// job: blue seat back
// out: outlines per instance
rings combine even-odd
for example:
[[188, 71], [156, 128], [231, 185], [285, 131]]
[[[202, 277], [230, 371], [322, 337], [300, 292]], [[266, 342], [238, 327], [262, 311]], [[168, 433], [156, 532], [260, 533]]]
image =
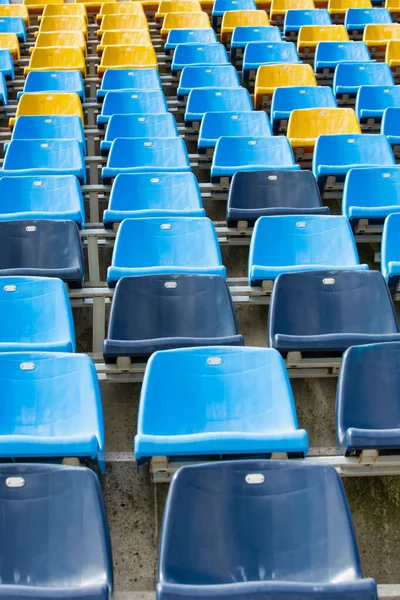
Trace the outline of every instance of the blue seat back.
[[293, 153], [291, 147], [287, 138], [283, 136], [272, 136], [255, 138], [251, 137], [222, 137], [217, 141], [216, 148], [214, 155], [214, 161], [217, 166], [221, 164], [231, 167], [238, 165], [258, 165], [266, 168], [269, 165], [274, 168], [291, 166], [295, 164]]
[[109, 119], [113, 114], [156, 113], [164, 113], [168, 112], [167, 103], [164, 94], [161, 90], [145, 90], [119, 90], [109, 91], [106, 95], [103, 103], [101, 116]]
[[0, 33], [15, 33], [21, 42], [26, 42], [26, 31], [24, 22], [23, 18], [19, 17], [3, 17], [3, 15], [0, 19]]
[[285, 15], [283, 30], [285, 36], [293, 32], [297, 33], [302, 26], [308, 25], [323, 26], [332, 24], [329, 12], [325, 9], [307, 9], [303, 10], [299, 9], [288, 9]]
[[276, 88], [273, 95], [271, 106], [271, 117], [272, 121], [281, 118], [289, 118], [291, 111], [296, 109], [317, 108], [337, 108], [337, 104], [330, 87], [326, 86], [297, 86], [292, 87], [286, 87]]
[[73, 92], [78, 94], [82, 101], [85, 101], [85, 93], [82, 75], [79, 71], [31, 71], [26, 78], [24, 86], [23, 93], [34, 92], [43, 92], [47, 91], [58, 92]]
[[271, 129], [268, 117], [266, 113], [262, 111], [251, 111], [247, 112], [209, 112], [205, 114], [202, 120], [199, 135], [198, 148], [214, 147], [218, 139], [223, 136], [251, 136], [260, 137], [272, 135]]
[[189, 94], [186, 110], [187, 115], [199, 115], [203, 116], [206, 112], [251, 111], [253, 110], [252, 102], [249, 93], [246, 89], [241, 87], [235, 88], [206, 88], [202, 88], [192, 89]]
[[334, 66], [343, 62], [366, 62], [370, 60], [369, 50], [364, 42], [333, 42], [321, 41], [317, 46], [314, 59], [314, 70], [316, 71], [327, 66]]
[[393, 75], [389, 66], [385, 63], [378, 63], [370, 61], [369, 62], [357, 64], [355, 63], [339, 63], [335, 70], [333, 84], [333, 88], [335, 95], [343, 93], [348, 93], [355, 96], [358, 90], [362, 86], [374, 85], [385, 86], [394, 85]]
[[178, 171], [180, 167], [186, 170], [190, 170], [190, 165], [186, 147], [183, 139], [179, 137], [172, 138], [118, 138], [113, 141], [110, 152], [107, 165], [108, 167], [125, 168], [130, 168], [143, 171], [141, 172], [174, 169]]
[[[360, 207], [368, 210], [369, 217], [374, 219], [374, 217], [382, 219], [390, 212], [396, 210], [400, 210], [400, 169], [397, 167], [371, 167], [363, 169], [356, 168], [349, 171], [346, 178], [343, 192], [342, 209], [343, 215], [350, 219], [356, 216], [355, 208]], [[362, 217], [367, 217], [367, 213], [359, 214]]]
[[187, 43], [200, 43], [202, 44], [217, 43], [218, 39], [216, 34], [213, 29], [209, 28], [205, 29], [173, 29], [169, 32], [164, 46], [164, 50], [174, 50], [178, 44]]
[[254, 26], [239, 26], [234, 28], [232, 35], [230, 47], [231, 49], [236, 48], [244, 48], [247, 44], [247, 43], [255, 41], [278, 42], [282, 41], [280, 30], [278, 26], [262, 26], [258, 27]]
[[86, 144], [82, 121], [79, 116], [49, 115], [51, 116], [26, 116], [24, 115], [17, 118], [12, 134], [12, 139], [70, 139], [74, 139], [78, 141], [82, 147], [82, 151], [86, 154]]
[[315, 146], [313, 158], [313, 168], [314, 174], [318, 165], [347, 165], [362, 166], [395, 165], [395, 162], [392, 150], [385, 136], [381, 135], [367, 134], [339, 134], [335, 135], [321, 135], [318, 139]]
[[5, 79], [9, 79], [14, 80], [14, 65], [12, 55], [10, 51], [6, 49], [0, 49], [0, 71], [4, 75]]
[[178, 44], [176, 47], [171, 65], [171, 71], [180, 71], [186, 66], [198, 64], [216, 65], [217, 64], [229, 64], [229, 59], [225, 47], [219, 43], [186, 43], [182, 44]]
[[97, 98], [100, 99], [104, 97], [108, 91], [115, 90], [157, 90], [155, 89], [161, 90], [162, 88], [160, 77], [157, 69], [153, 68], [140, 68], [136, 69], [126, 69], [106, 70], [102, 79], [100, 88], [97, 92]]
[[182, 71], [177, 92], [178, 97], [189, 94], [191, 89], [205, 87], [218, 87], [222, 88], [239, 87], [240, 83], [237, 71], [233, 65], [221, 65], [217, 66], [213, 65], [202, 66], [198, 65], [184, 67]]
[[295, 44], [291, 42], [251, 42], [246, 45], [243, 60], [243, 70], [253, 69], [263, 64], [286, 63], [296, 63], [300, 61]]
[[357, 114], [358, 119], [373, 117], [382, 117], [384, 110], [389, 107], [400, 107], [400, 87], [393, 85], [389, 86], [371, 85], [361, 86], [358, 91], [357, 96], [355, 109]]
[[363, 30], [367, 24], [380, 24], [391, 23], [392, 19], [389, 11], [385, 8], [375, 8], [371, 9], [367, 8], [350, 8], [346, 11], [345, 22], [345, 26], [348, 31], [355, 30]]
[[400, 111], [399, 107], [391, 107], [384, 110], [381, 126], [381, 134], [388, 136], [389, 142], [392, 143], [399, 143], [400, 135]]
[[116, 114], [112, 115], [108, 124], [105, 137], [105, 142], [110, 146], [112, 141], [119, 137], [133, 138], [138, 137], [144, 138], [149, 137], [171, 137], [178, 136], [178, 132], [176, 122], [172, 113], [160, 113], [156, 114]]
[[213, 7], [212, 14], [214, 16], [222, 16], [226, 11], [245, 10], [255, 10], [258, 8], [253, 0], [215, 0]]

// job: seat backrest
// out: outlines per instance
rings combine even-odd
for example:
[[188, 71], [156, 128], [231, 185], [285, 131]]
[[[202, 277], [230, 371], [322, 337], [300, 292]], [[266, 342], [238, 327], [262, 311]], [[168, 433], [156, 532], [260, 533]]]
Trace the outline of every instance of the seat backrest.
[[336, 108], [337, 104], [330, 87], [326, 86], [316, 86], [312, 87], [280, 87], [275, 90], [271, 106], [271, 115], [274, 119], [274, 111], [291, 111], [295, 109], [306, 108]]
[[347, 133], [362, 133], [355, 113], [353, 109], [345, 108], [328, 108], [324, 109], [316, 108], [312, 109], [303, 109], [293, 110], [289, 119], [287, 134], [288, 138], [317, 138], [321, 135]]
[[371, 166], [386, 165], [390, 166], [395, 164], [394, 156], [389, 143], [384, 135], [364, 134], [360, 135], [356, 134], [349, 135], [345, 134], [337, 135], [320, 135], [315, 146], [313, 167], [318, 164], [333, 165], [362, 165]]
[[234, 28], [231, 40], [231, 47], [244, 47], [248, 42], [255, 41], [281, 41], [281, 34], [279, 28], [275, 26], [238, 26]]
[[337, 94], [337, 86], [346, 86], [357, 87], [372, 85], [394, 85], [394, 78], [388, 65], [384, 63], [367, 62], [358, 64], [350, 63], [339, 63], [336, 68], [334, 77], [333, 88]]
[[387, 24], [367, 24], [364, 30], [363, 41], [368, 45], [372, 45], [378, 43], [382, 43], [383, 45], [388, 41], [394, 39], [400, 39], [400, 24], [396, 23], [391, 23]]
[[371, 167], [365, 168], [355, 168], [350, 170], [347, 175], [344, 188], [342, 206], [344, 215], [348, 217], [348, 211], [351, 206], [356, 205], [360, 205], [365, 207], [392, 206], [400, 205], [400, 170], [396, 167]]
[[157, 69], [153, 68], [140, 68], [136, 69], [107, 69], [101, 83], [101, 90], [105, 93], [110, 90], [137, 89], [145, 89], [149, 90], [154, 89], [161, 89], [161, 81]]
[[44, 17], [40, 23], [39, 33], [44, 32], [67, 31], [79, 31], [87, 33], [87, 22], [85, 16], [70, 16], [48, 16]]
[[348, 8], [346, 12], [345, 22], [345, 26], [348, 30], [355, 26], [366, 25], [370, 23], [382, 24], [385, 23], [391, 23], [392, 21], [389, 11], [385, 8]]
[[108, 160], [108, 166], [122, 168], [136, 166], [145, 168], [154, 167], [164, 168], [182, 166], [188, 167], [189, 163], [188, 156], [185, 144], [182, 138], [178, 137], [173, 137], [169, 138], [118, 138], [113, 141]]
[[211, 27], [208, 15], [204, 12], [194, 13], [191, 12], [187, 13], [168, 13], [164, 16], [161, 34], [166, 35], [171, 29], [201, 29]]
[[222, 163], [227, 166], [248, 165], [261, 165], [264, 167], [271, 166], [276, 168], [281, 167], [293, 166], [295, 163], [292, 151], [288, 139], [283, 136], [272, 136], [268, 137], [220, 137], [217, 142], [213, 160], [217, 164]]
[[179, 85], [179, 88], [190, 89], [206, 87], [216, 87], [221, 88], [240, 87], [240, 83], [237, 71], [233, 65], [208, 65], [204, 66], [200, 65], [191, 65], [184, 67], [181, 73]]
[[110, 116], [114, 114], [154, 113], [167, 113], [167, 105], [163, 90], [112, 90], [106, 94], [102, 108], [102, 115]]
[[199, 141], [206, 139], [215, 141], [222, 136], [252, 136], [259, 137], [272, 135], [268, 117], [264, 111], [249, 111], [247, 112], [207, 112], [202, 119], [199, 135]]
[[348, 33], [343, 25], [325, 25], [319, 26], [309, 25], [305, 25], [300, 28], [298, 38], [297, 47], [307, 46], [307, 43], [311, 42], [312, 43], [324, 41], [349, 41]]
[[99, 31], [103, 32], [113, 30], [131, 30], [148, 29], [148, 24], [145, 14], [108, 14], [103, 17]]
[[120, 45], [151, 45], [151, 39], [149, 31], [145, 29], [140, 30], [127, 30], [107, 31], [103, 33], [99, 46], [102, 47]]
[[118, 137], [171, 137], [178, 136], [178, 132], [176, 122], [172, 113], [138, 114], [132, 114], [112, 114], [107, 127], [105, 141], [111, 141]]
[[189, 65], [199, 63], [206, 63], [210, 65], [229, 63], [228, 55], [224, 46], [219, 43], [208, 43], [204, 44], [194, 43], [186, 43], [182, 44], [177, 44], [173, 58], [173, 64], [181, 65]]
[[251, 42], [246, 45], [243, 60], [243, 65], [253, 63], [256, 65], [260, 65], [263, 63], [283, 63], [300, 62], [295, 45], [291, 42]]
[[339, 64], [344, 61], [353, 62], [368, 62], [370, 59], [370, 55], [367, 47], [364, 42], [331, 42], [325, 41], [319, 43], [316, 50], [315, 59], [315, 67], [321, 62]]
[[78, 94], [71, 92], [66, 92], [54, 93], [44, 92], [42, 93], [27, 93], [22, 95], [17, 107], [16, 118], [22, 115], [75, 115], [80, 117], [83, 124], [83, 111], [81, 102]]
[[104, 49], [100, 65], [103, 70], [110, 69], [116, 69], [121, 68], [133, 70], [143, 67], [154, 69], [158, 67], [156, 55], [154, 48], [151, 44], [144, 46], [109, 46]]
[[190, 91], [186, 108], [188, 113], [195, 112], [202, 112], [200, 113], [223, 111], [239, 110], [250, 111], [253, 109], [251, 100], [248, 91], [244, 88], [212, 88], [195, 88]]
[[305, 10], [297, 9], [293, 10], [289, 9], [286, 13], [284, 23], [284, 31], [286, 32], [299, 30], [302, 25], [312, 25], [323, 26], [332, 24], [330, 16], [326, 9], [311, 9]]
[[273, 88], [299, 86], [316, 86], [317, 84], [314, 72], [311, 65], [301, 63], [297, 64], [286, 64], [262, 65], [258, 68], [255, 85], [256, 88]]

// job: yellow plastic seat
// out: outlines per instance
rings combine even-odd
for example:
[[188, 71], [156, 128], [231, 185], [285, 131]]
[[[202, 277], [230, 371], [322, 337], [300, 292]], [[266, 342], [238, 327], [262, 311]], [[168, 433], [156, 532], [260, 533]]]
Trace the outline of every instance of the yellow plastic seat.
[[29, 27], [30, 23], [29, 14], [27, 6], [24, 4], [6, 4], [4, 5], [0, 5], [0, 17], [19, 17], [23, 18], [25, 25]]
[[328, 5], [328, 10], [332, 18], [333, 17], [339, 17], [343, 20], [346, 13], [349, 8], [372, 8], [371, 0], [329, 0]]
[[299, 52], [306, 48], [315, 49], [320, 41], [349, 41], [349, 37], [344, 25], [327, 25], [325, 26], [303, 26], [300, 28], [297, 42], [297, 48]]
[[6, 49], [10, 51], [12, 55], [13, 59], [20, 59], [20, 48], [18, 39], [15, 33], [0, 33], [0, 49]]
[[187, 12], [183, 13], [167, 13], [163, 20], [161, 31], [161, 37], [166, 38], [170, 30], [175, 29], [202, 29], [211, 27], [209, 16], [204, 12]]
[[314, 0], [272, 0], [270, 11], [270, 17], [271, 21], [283, 21], [286, 13], [288, 9], [302, 10], [315, 9]]
[[396, 70], [400, 67], [400, 40], [392, 40], [388, 42], [386, 47], [385, 62], [389, 65], [391, 69]]
[[107, 46], [126, 46], [149, 45], [152, 43], [149, 30], [128, 30], [124, 31], [119, 30], [115, 31], [108, 31], [103, 34], [100, 43], [97, 47], [98, 54], [101, 54]]
[[226, 11], [222, 17], [221, 28], [221, 41], [224, 43], [229, 40], [236, 26], [249, 26], [253, 27], [264, 26], [269, 26], [270, 24], [267, 12], [263, 10], [240, 10], [236, 11]]
[[154, 68], [158, 69], [158, 65], [155, 51], [153, 45], [149, 44], [150, 45], [134, 46], [106, 46], [103, 52], [100, 64], [98, 67], [98, 74], [101, 75], [108, 69], [119, 69], [150, 68]]
[[39, 34], [36, 40], [35, 46], [28, 49], [31, 55], [35, 48], [69, 47], [74, 48], [79, 48], [86, 57], [87, 50], [86, 41], [82, 32], [76, 31], [66, 32], [42, 33]]
[[75, 4], [71, 3], [64, 3], [60, 4], [47, 4], [44, 8], [42, 14], [37, 17], [39, 22], [45, 17], [54, 16], [52, 17], [71, 16], [78, 16], [83, 17], [87, 20], [87, 13], [84, 5]]
[[46, 16], [41, 20], [39, 30], [34, 33], [35, 39], [41, 33], [47, 33], [67, 31], [79, 31], [83, 33], [86, 39], [88, 34], [87, 23], [86, 19], [81, 16]]
[[384, 24], [380, 25], [376, 24], [369, 24], [364, 28], [363, 40], [369, 49], [381, 49], [385, 51], [387, 45], [390, 40], [400, 40], [400, 24], [395, 23], [391, 24]]
[[158, 9], [155, 15], [155, 19], [159, 22], [164, 18], [167, 13], [180, 13], [201, 12], [202, 8], [200, 2], [197, 0], [162, 0], [159, 5]]
[[264, 105], [268, 105], [275, 89], [279, 87], [308, 86], [317, 86], [316, 78], [312, 66], [308, 64], [300, 63], [298, 64], [278, 64], [264, 65], [260, 66], [257, 72], [255, 83], [254, 96], [254, 105], [256, 109], [260, 108]]
[[45, 116], [49, 115], [68, 116], [78, 116], [84, 123], [84, 118], [82, 106], [79, 96], [75, 93], [52, 93], [46, 92], [44, 93], [26, 93], [22, 95], [18, 103], [15, 118], [10, 118], [9, 123], [10, 127], [13, 127], [16, 121], [19, 116]]
[[334, 134], [361, 134], [361, 129], [355, 111], [349, 108], [313, 108], [311, 109], [301, 109], [293, 110], [290, 116], [288, 124], [287, 135], [290, 143], [293, 148], [313, 148], [319, 135]]
[[[92, 13], [94, 12], [98, 12], [102, 6], [103, 2], [102, 0], [74, 0], [75, 3], [84, 5], [87, 11]], [[108, 4], [110, 2], [117, 2], [117, 0], [107, 0]]]
[[38, 2], [38, 0], [23, 0], [23, 4], [27, 6], [29, 12], [34, 13], [42, 12], [46, 5], [61, 5], [63, 2], [63, 0], [45, 0], [41, 2]]
[[24, 70], [25, 75], [32, 71], [69, 71], [73, 70], [80, 71], [85, 78], [86, 74], [86, 65], [85, 56], [80, 48], [63, 47], [53, 48], [35, 48], [34, 49], [31, 55], [29, 65]]
[[148, 30], [148, 22], [146, 16], [143, 14], [118, 14], [116, 15], [105, 15], [102, 20], [100, 27], [97, 32], [97, 35], [100, 39], [106, 31], [129, 30]]
[[391, 13], [392, 19], [396, 20], [397, 19], [399, 18], [400, 14], [400, 0], [386, 0], [385, 3], [385, 8]]
[[96, 21], [100, 23], [105, 15], [128, 14], [144, 14], [143, 6], [140, 2], [135, 1], [131, 2], [107, 2], [102, 5], [100, 11], [96, 16]]

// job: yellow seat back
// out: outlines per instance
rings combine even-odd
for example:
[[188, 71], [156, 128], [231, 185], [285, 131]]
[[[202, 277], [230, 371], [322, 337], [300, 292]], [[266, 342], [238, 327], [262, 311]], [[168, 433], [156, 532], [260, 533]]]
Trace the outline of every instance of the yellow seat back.
[[297, 45], [297, 49], [300, 50], [303, 48], [316, 48], [319, 42], [324, 41], [349, 41], [349, 37], [345, 27], [342, 25], [328, 25], [324, 26], [302, 26], [299, 31]]
[[12, 33], [0, 33], [0, 49], [6, 49], [10, 51], [14, 59], [20, 59], [20, 50], [19, 41], [16, 34]]
[[155, 15], [155, 20], [160, 20], [168, 13], [178, 13], [201, 12], [202, 8], [200, 2], [197, 0], [162, 0], [159, 5], [158, 9]]
[[15, 118], [9, 120], [11, 128], [19, 116], [40, 116], [51, 115], [78, 116], [83, 122], [84, 118], [82, 106], [79, 96], [75, 93], [56, 93], [47, 92], [43, 93], [26, 93], [22, 95], [18, 103]]
[[126, 46], [149, 45], [152, 43], [149, 30], [127, 30], [123, 31], [120, 30], [116, 31], [108, 31], [103, 34], [100, 43], [97, 47], [97, 52], [101, 54], [107, 46]]
[[63, 3], [61, 4], [47, 4], [44, 8], [42, 14], [38, 16], [39, 23], [44, 17], [53, 16], [57, 17], [60, 16], [77, 16], [84, 17], [87, 21], [87, 13], [84, 5], [80, 5], [71, 3]]
[[235, 27], [242, 26], [269, 26], [270, 24], [267, 12], [263, 10], [239, 10], [237, 11], [226, 11], [222, 17], [221, 28], [221, 40], [223, 44], [230, 38]]
[[108, 31], [127, 30], [148, 30], [148, 22], [144, 14], [118, 14], [116, 15], [105, 15], [102, 20], [100, 27], [96, 33], [100, 39], [104, 32]]
[[186, 12], [184, 13], [167, 13], [163, 20], [161, 31], [161, 37], [166, 38], [170, 30], [175, 29], [202, 29], [211, 27], [209, 16], [204, 12]]
[[280, 64], [264, 65], [260, 66], [257, 72], [255, 83], [254, 98], [254, 104], [255, 108], [259, 108], [263, 106], [263, 100], [264, 96], [271, 96], [276, 88], [281, 87], [306, 86], [317, 86], [317, 81], [312, 66], [308, 64], [298, 63], [300, 64]]
[[385, 46], [391, 40], [396, 39], [400, 39], [400, 24], [394, 23], [392, 24], [369, 24], [365, 27], [363, 36], [363, 40], [367, 46], [371, 47], [376, 46]]
[[42, 12], [46, 5], [61, 5], [63, 2], [63, 0], [44, 0], [41, 2], [37, 0], [23, 0], [23, 4], [27, 6], [29, 12], [33, 13]]
[[390, 40], [386, 47], [385, 62], [392, 68], [400, 66], [400, 40]]
[[355, 111], [349, 108], [313, 108], [311, 109], [301, 109], [293, 110], [290, 116], [288, 125], [287, 134], [292, 147], [313, 147], [317, 139], [320, 135], [333, 134], [361, 134], [361, 129]]
[[30, 23], [29, 14], [27, 6], [24, 4], [4, 4], [0, 6], [0, 17], [19, 17], [23, 18], [25, 25], [29, 27]]
[[345, 15], [349, 8], [372, 8], [371, 0], [329, 0], [328, 5], [328, 10], [331, 15]]
[[155, 51], [153, 45], [149, 44], [150, 45], [134, 46], [106, 46], [103, 52], [100, 64], [98, 67], [98, 74], [101, 75], [108, 69], [123, 69], [127, 68], [131, 69], [138, 68], [158, 68], [158, 65]]
[[35, 48], [46, 48], [57, 47], [59, 48], [64, 47], [79, 48], [86, 56], [87, 49], [85, 37], [82, 32], [77, 31], [65, 32], [40, 33], [36, 40], [35, 46], [30, 48], [31, 55]]
[[[84, 5], [87, 11], [92, 13], [94, 12], [98, 12], [102, 6], [103, 2], [102, 0], [74, 0], [75, 3]], [[107, 0], [107, 2], [117, 2], [117, 0]]]
[[39, 30], [35, 32], [34, 36], [37, 37], [41, 33], [46, 33], [68, 31], [81, 31], [87, 39], [87, 32], [88, 34], [87, 26], [87, 22], [85, 18], [81, 16], [46, 16], [41, 20]]
[[143, 6], [140, 2], [134, 1], [132, 2], [107, 2], [102, 5], [99, 13], [97, 15], [95, 20], [100, 23], [105, 15], [130, 14], [144, 14]]
[[86, 65], [85, 56], [80, 48], [62, 47], [53, 47], [51, 48], [34, 48], [33, 52], [32, 52], [29, 64], [24, 70], [25, 75], [32, 71], [49, 71], [56, 70], [67, 71], [75, 70], [80, 71], [85, 78], [86, 74]]

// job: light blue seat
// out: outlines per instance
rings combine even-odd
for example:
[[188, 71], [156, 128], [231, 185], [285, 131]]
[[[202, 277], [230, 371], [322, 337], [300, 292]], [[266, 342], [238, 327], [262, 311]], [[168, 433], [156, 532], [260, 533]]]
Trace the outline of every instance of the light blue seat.
[[182, 99], [189, 94], [192, 89], [206, 87], [216, 87], [223, 88], [240, 87], [240, 83], [238, 73], [236, 69], [233, 65], [221, 65], [217, 66], [209, 65], [195, 65], [185, 67], [181, 72], [179, 84], [177, 91], [177, 95], [178, 99]]
[[364, 63], [370, 61], [370, 55], [367, 47], [365, 43], [361, 41], [357, 42], [346, 42], [342, 41], [338, 42], [333, 41], [331, 42], [324, 41], [318, 43], [316, 50], [314, 60], [314, 71], [317, 73], [326, 70], [333, 72], [338, 64], [345, 62], [355, 63], [360, 62]]
[[4, 76], [6, 80], [13, 80], [15, 75], [14, 70], [14, 65], [12, 55], [10, 51], [6, 49], [0, 49], [0, 71]]
[[0, 5], [3, 4], [10, 4], [10, 0], [0, 0]]
[[365, 63], [340, 63], [336, 66], [333, 82], [333, 88], [335, 96], [339, 96], [347, 94], [350, 97], [356, 97], [358, 90], [361, 86], [375, 85], [384, 86], [389, 86], [394, 85], [394, 80], [392, 72], [388, 64], [370, 61]]
[[219, 43], [185, 43], [177, 45], [174, 54], [171, 65], [171, 73], [182, 71], [186, 66], [199, 64], [218, 65], [229, 64], [229, 60], [227, 52], [224, 46]]
[[252, 102], [248, 91], [244, 87], [232, 88], [221, 88], [211, 87], [209, 88], [199, 88], [191, 90], [188, 97], [184, 119], [186, 124], [200, 121], [206, 112], [226, 112], [235, 111], [240, 112], [253, 110]]
[[154, 68], [140, 68], [136, 69], [115, 69], [106, 70], [101, 81], [101, 86], [96, 95], [97, 99], [101, 101], [109, 91], [116, 90], [161, 90], [162, 86], [158, 70]]
[[382, 234], [381, 251], [381, 271], [390, 288], [396, 288], [400, 279], [400, 213], [391, 213], [385, 220]]
[[387, 140], [384, 135], [364, 134], [338, 134], [336, 135], [322, 135], [318, 138], [314, 149], [312, 170], [320, 188], [324, 187], [326, 179], [329, 175], [335, 177], [337, 182], [343, 182], [349, 170], [355, 167], [390, 166], [395, 166], [395, 159], [392, 150]]
[[381, 124], [381, 133], [386, 136], [389, 142], [393, 146], [400, 144], [400, 108], [396, 107], [397, 108], [388, 108], [384, 111]]
[[102, 169], [102, 178], [106, 181], [116, 177], [119, 173], [142, 172], [186, 172], [191, 170], [189, 159], [185, 143], [183, 139], [179, 137], [172, 138], [117, 138], [112, 143], [106, 167]]
[[6, 81], [3, 73], [1, 71], [0, 74], [0, 103], [4, 105], [5, 107], [8, 103], [8, 94]]
[[70, 220], [75, 221], [80, 228], [85, 228], [85, 216], [82, 192], [77, 178], [72, 175], [62, 175], [58, 176], [46, 175], [41, 177], [30, 176], [0, 177], [0, 221], [11, 221], [45, 219]]
[[[155, 456], [181, 457], [213, 455], [217, 459], [224, 456], [237, 455], [266, 454], [274, 452], [285, 452], [306, 455], [308, 451], [308, 438], [305, 430], [299, 429], [293, 395], [283, 359], [277, 351], [267, 348], [212, 347], [188, 348], [155, 352], [148, 362], [141, 393], [137, 435], [135, 439], [135, 457], [139, 464]], [[212, 398], [212, 411], [209, 407]]]
[[0, 310], [3, 317], [0, 321], [0, 352], [22, 352], [26, 351], [55, 352], [75, 352], [75, 334], [71, 308], [67, 289], [61, 279], [36, 277], [13, 277], [5, 276], [1, 278], [0, 295]]
[[248, 137], [223, 137], [219, 138], [216, 145], [211, 168], [211, 180], [217, 182], [223, 177], [232, 177], [236, 172], [243, 171], [272, 170], [296, 170], [300, 169], [299, 165], [295, 164], [293, 153], [289, 142], [287, 138], [282, 136], [276, 137], [271, 136], [258, 138]]
[[0, 33], [14, 33], [17, 37], [20, 42], [25, 43], [26, 41], [26, 30], [23, 18], [19, 17], [6, 17], [0, 16]]
[[17, 118], [12, 134], [11, 140], [22, 139], [33, 139], [37, 140], [44, 139], [74, 139], [78, 141], [81, 146], [83, 154], [86, 154], [86, 144], [83, 126], [81, 118], [73, 115], [69, 116], [60, 115], [40, 116], [26, 116], [24, 115]]
[[333, 25], [328, 10], [324, 9], [289, 9], [286, 13], [283, 28], [283, 33], [286, 38], [292, 36], [296, 37], [301, 27], [307, 25], [316, 26]]
[[287, 121], [292, 111], [296, 109], [319, 108], [337, 108], [337, 104], [331, 88], [326, 86], [299, 86], [297, 87], [284, 87], [276, 88], [273, 95], [271, 106], [271, 119], [273, 130], [275, 134], [279, 132], [282, 125], [281, 121]]
[[239, 26], [234, 28], [231, 39], [230, 50], [231, 61], [234, 63], [237, 58], [241, 58], [245, 47], [247, 43], [255, 41], [274, 42], [278, 42], [282, 41], [280, 30], [278, 26]]
[[200, 43], [202, 44], [217, 43], [218, 39], [214, 30], [210, 28], [205, 29], [172, 29], [168, 34], [164, 47], [165, 54], [169, 55], [171, 51], [175, 50], [178, 44], [189, 43]]
[[75, 175], [82, 183], [86, 184], [86, 170], [84, 157], [80, 143], [76, 140], [70, 139], [50, 139], [32, 140], [28, 139], [22, 140], [17, 139], [10, 142], [4, 157], [3, 168], [0, 172], [0, 177], [8, 175]]
[[381, 122], [385, 109], [389, 107], [400, 107], [400, 86], [391, 85], [393, 86], [368, 85], [366, 86], [361, 86], [358, 90], [355, 109], [360, 123], [372, 120], [379, 123]]
[[369, 24], [382, 24], [391, 23], [392, 19], [389, 11], [385, 8], [376, 8], [372, 9], [368, 8], [349, 8], [346, 13], [344, 24], [348, 32], [363, 32], [366, 25]]
[[162, 90], [154, 90], [144, 89], [142, 90], [117, 90], [109, 91], [106, 95], [102, 107], [102, 112], [97, 118], [97, 122], [98, 126], [103, 127], [107, 124], [111, 116], [115, 114], [125, 114], [168, 113], [168, 108], [166, 99]]
[[189, 172], [181, 173], [164, 173], [160, 172], [149, 174], [141, 173], [121, 174], [116, 177], [111, 190], [108, 209], [104, 211], [103, 220], [105, 228], [112, 228], [114, 223], [120, 222], [127, 218], [158, 217], [202, 217], [206, 216], [197, 180], [193, 173]]
[[0, 353], [0, 378], [2, 409], [0, 424], [0, 457], [4, 459], [24, 459], [49, 462], [53, 459], [73, 456], [98, 462], [102, 472], [105, 472], [103, 412], [99, 385], [93, 361], [86, 354], [80, 354], [45, 352], [25, 352]]
[[215, 148], [218, 139], [223, 136], [247, 136], [264, 137], [272, 135], [271, 128], [267, 114], [263, 111], [252, 111], [250, 112], [210, 112], [205, 114], [202, 120], [199, 132], [198, 143], [198, 147], [199, 153], [205, 153], [207, 148]]
[[158, 113], [154, 114], [116, 114], [112, 115], [108, 123], [104, 140], [100, 144], [101, 153], [108, 153], [111, 147], [113, 140], [119, 137], [124, 137], [128, 138], [139, 137], [143, 138], [148, 137], [173, 137], [178, 136], [178, 131], [175, 119], [172, 113]]
[[251, 42], [246, 45], [243, 58], [242, 73], [244, 81], [255, 79], [255, 74], [259, 66], [263, 64], [297, 63], [301, 62], [298, 55], [294, 42]]
[[257, 8], [256, 3], [252, 0], [215, 0], [212, 11], [212, 25], [214, 28], [219, 26], [222, 20], [223, 15], [226, 11], [247, 10], [256, 10]]
[[21, 97], [23, 93], [46, 92], [46, 91], [57, 92], [66, 92], [77, 93], [83, 102], [85, 102], [85, 89], [82, 74], [78, 71], [32, 71], [26, 76], [24, 87], [22, 92], [18, 92], [17, 99]]
[[120, 225], [115, 242], [111, 264], [107, 272], [107, 280], [110, 285], [114, 285], [121, 277], [165, 274], [182, 274], [219, 275], [225, 277], [226, 271], [222, 263], [218, 240], [214, 226], [211, 220], [205, 217], [155, 217], [151, 218], [125, 219]]
[[248, 268], [248, 278], [250, 286], [261, 286], [263, 281], [273, 281], [282, 273], [301, 271], [333, 269], [368, 269], [368, 264], [360, 265], [356, 246], [351, 228], [347, 219], [341, 216], [305, 215], [281, 215], [277, 216], [264, 216], [258, 219], [253, 230], [250, 246]]

